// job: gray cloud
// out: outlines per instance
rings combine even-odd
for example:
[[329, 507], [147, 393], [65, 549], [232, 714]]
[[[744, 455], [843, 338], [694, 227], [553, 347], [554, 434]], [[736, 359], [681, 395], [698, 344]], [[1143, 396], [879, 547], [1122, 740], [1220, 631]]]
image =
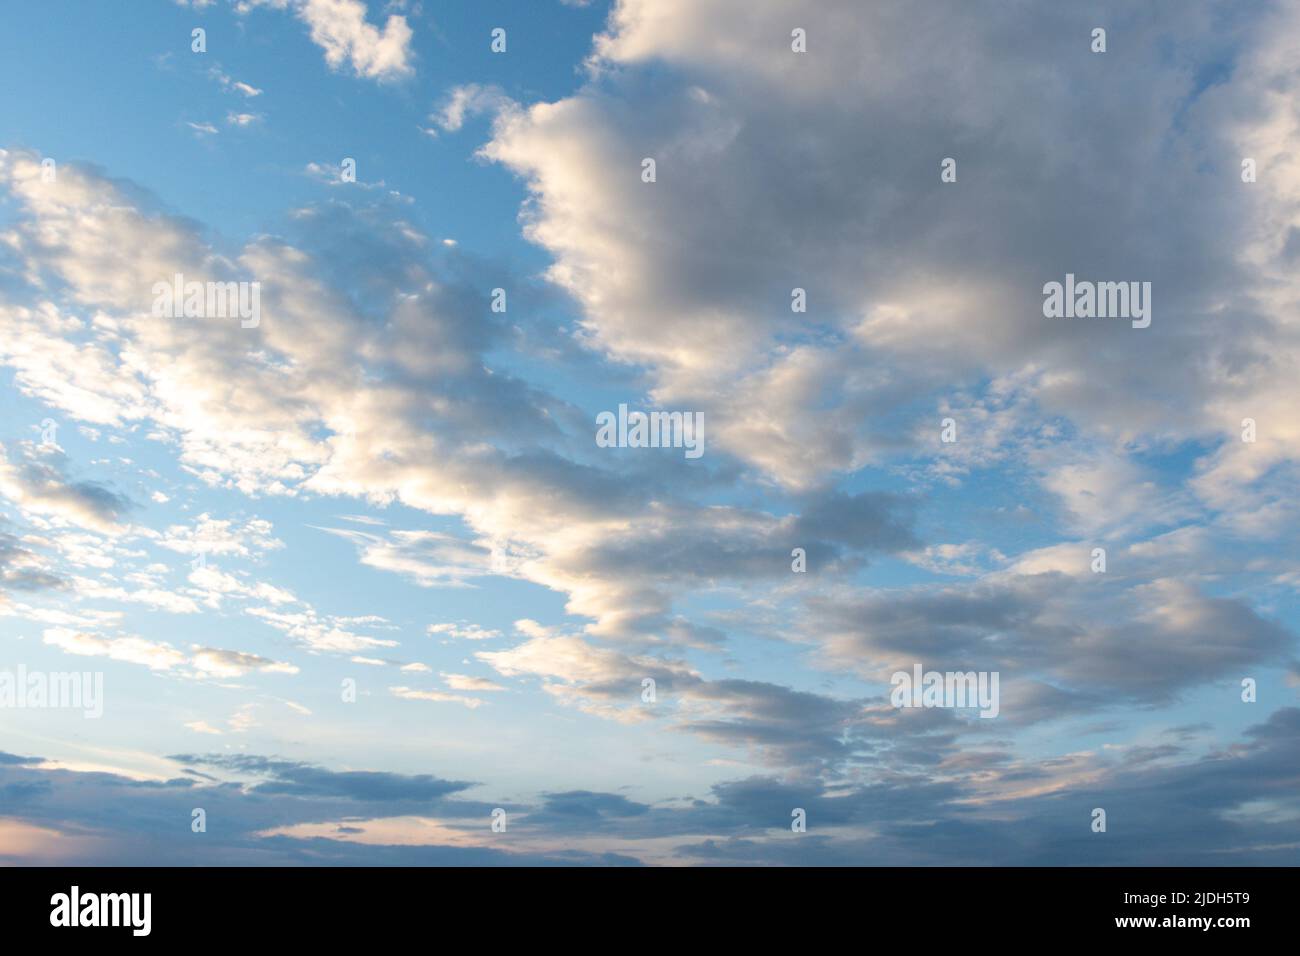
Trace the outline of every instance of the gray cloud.
[[[1008, 575], [973, 584], [809, 599], [810, 630], [833, 658], [881, 679], [916, 662], [940, 671], [1001, 671], [1005, 716], [1016, 721], [1018, 704], [1025, 705], [1020, 719], [1070, 712], [1084, 706], [1166, 704], [1181, 691], [1215, 679], [1239, 677], [1243, 666], [1281, 664], [1295, 640], [1290, 631], [1262, 617], [1241, 600], [1206, 595], [1188, 582], [1166, 579], [1132, 585], [1096, 574], [1084, 579], [1056, 573]], [[1018, 699], [1017, 683], [1025, 680], [1046, 681], [1052, 688], [1036, 682], [1028, 697]]]
[[[706, 799], [685, 798], [651, 806], [620, 794], [580, 791], [544, 794], [513, 829], [530, 840], [523, 852], [501, 852], [480, 847], [360, 845], [322, 837], [251, 836], [272, 825], [399, 812], [409, 798], [421, 804], [447, 791], [419, 776], [334, 774], [318, 769], [302, 778], [303, 764], [245, 755], [222, 766], [303, 781], [289, 793], [226, 784], [199, 788], [192, 780], [134, 781], [108, 774], [36, 769], [31, 759], [0, 754], [0, 790], [11, 797], [10, 815], [25, 822], [88, 831], [111, 844], [114, 859], [158, 863], [201, 851], [209, 861], [405, 864], [456, 861], [477, 864], [627, 863], [650, 853], [650, 842], [670, 841], [680, 859], [697, 863], [837, 865], [1038, 865], [1068, 858], [1081, 865], [1218, 865], [1230, 863], [1294, 863], [1300, 850], [1300, 813], [1296, 803], [1300, 709], [1284, 708], [1246, 731], [1243, 740], [1194, 758], [1177, 747], [1128, 747], [1117, 760], [1077, 763], [1068, 758], [1018, 765], [1006, 753], [973, 753], [948, 765], [943, 780], [905, 772], [886, 774], [873, 784], [830, 788], [815, 779], [752, 777], [717, 784]], [[616, 837], [627, 851], [592, 854], [582, 850], [536, 850], [548, 841], [559, 848], [583, 833]], [[200, 800], [223, 826], [208, 833], [201, 848], [188, 839], [189, 808]], [[439, 804], [427, 813], [486, 816], [488, 805]], [[1091, 810], [1098, 805], [1108, 810], [1107, 834], [1090, 832]], [[808, 833], [790, 834], [791, 811], [798, 807], [807, 813]], [[995, 778], [977, 785], [972, 775], [980, 769]], [[98, 859], [103, 847], [90, 849], [88, 860]], [[394, 778], [376, 788], [371, 778]]]
[[[7, 460], [0, 460], [0, 492], [34, 513], [57, 516], [74, 524], [98, 531], [112, 533], [120, 530], [122, 517], [134, 506], [130, 499], [100, 482], [88, 480], [72, 480], [66, 474], [67, 457], [60, 452], [47, 453], [40, 446], [24, 445], [19, 455], [9, 455]], [[0, 444], [0, 459], [8, 454]]]
[[392, 773], [355, 771], [337, 772], [303, 763], [249, 755], [182, 755], [169, 757], [176, 762], [218, 768], [228, 771], [269, 778], [252, 786], [252, 792], [299, 797], [336, 797], [373, 803], [396, 802], [416, 804], [434, 801], [469, 788], [472, 783], [444, 780], [428, 775], [410, 776]]

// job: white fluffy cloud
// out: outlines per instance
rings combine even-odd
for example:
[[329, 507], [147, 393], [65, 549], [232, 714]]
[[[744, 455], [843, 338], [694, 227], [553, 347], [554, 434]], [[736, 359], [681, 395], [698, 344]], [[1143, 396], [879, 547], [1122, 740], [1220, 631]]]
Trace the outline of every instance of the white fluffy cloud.
[[[649, 366], [661, 402], [705, 409], [719, 444], [790, 487], [806, 487], [875, 461], [937, 432], [938, 405], [952, 386], [1016, 375], [1041, 416], [1062, 414], [1100, 439], [1194, 439], [1222, 447], [1199, 490], [1223, 500], [1222, 481], [1251, 481], [1300, 447], [1291, 415], [1300, 349], [1288, 239], [1296, 223], [1295, 120], [1284, 92], [1297, 83], [1285, 57], [1297, 29], [1296, 11], [1274, 4], [1249, 21], [1215, 16], [1213, 3], [1167, 15], [1110, 4], [1086, 12], [1062, 5], [1036, 10], [945, 2], [919, 23], [910, 3], [813, 2], [755, 5], [736, 0], [620, 0], [595, 48], [588, 85], [571, 98], [502, 112], [484, 154], [518, 172], [530, 186], [526, 233], [555, 257], [549, 275], [581, 303], [589, 342], [620, 360]], [[1155, 321], [1144, 331], [1113, 322], [1044, 320], [1041, 286], [1068, 273], [1154, 283]], [[1239, 64], [1230, 80], [1212, 86], [1156, 51], [1174, 44], [1188, 60], [1214, 61], [1233, 48]], [[1093, 21], [1106, 21], [1126, 52], [1094, 56], [1086, 46]], [[1246, 415], [1268, 422], [1268, 446], [1241, 447], [1236, 434]], [[1269, 171], [1254, 185], [1240, 182], [1238, 161], [1249, 152]], [[957, 158], [958, 182], [940, 183], [940, 160]], [[789, 51], [794, 26], [807, 29], [808, 53]], [[808, 313], [790, 312], [795, 287], [807, 291]], [[639, 179], [644, 157], [657, 160], [657, 182]], [[1027, 436], [1014, 432], [984, 436], [1012, 446]]]
[[311, 38], [324, 52], [327, 64], [335, 71], [349, 66], [356, 76], [383, 81], [402, 79], [412, 75], [414, 55], [411, 46], [413, 32], [404, 15], [390, 14], [381, 28], [369, 22], [367, 6], [363, 0], [234, 0], [237, 12], [246, 12], [257, 7], [289, 9], [307, 26]]

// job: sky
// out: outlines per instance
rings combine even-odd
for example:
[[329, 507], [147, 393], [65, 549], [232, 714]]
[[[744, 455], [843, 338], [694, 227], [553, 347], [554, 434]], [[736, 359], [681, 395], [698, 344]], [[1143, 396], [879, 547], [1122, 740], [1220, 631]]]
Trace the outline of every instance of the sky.
[[[1300, 429], [1300, 9], [1283, 2], [1046, 3], [859, 0], [389, 0], [51, 0], [8, 4], [0, 31], [0, 863], [153, 865], [1271, 865], [1300, 863], [1300, 661], [1297, 657]], [[622, 408], [694, 421], [700, 451], [601, 439], [602, 415]], [[1133, 297], [1117, 315], [1055, 314], [1047, 305], [1051, 283], [1123, 283]], [[992, 701], [899, 697], [899, 673], [978, 674]], [[236, 282], [247, 310], [158, 305], [177, 275], [202, 291]], [[94, 706], [31, 691], [74, 673]]]

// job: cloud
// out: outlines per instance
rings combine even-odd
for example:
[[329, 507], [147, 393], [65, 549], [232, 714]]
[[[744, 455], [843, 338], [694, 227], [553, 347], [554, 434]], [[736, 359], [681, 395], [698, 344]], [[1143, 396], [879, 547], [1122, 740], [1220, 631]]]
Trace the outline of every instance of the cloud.
[[[952, 763], [941, 781], [899, 773], [865, 786], [828, 788], [814, 780], [759, 775], [716, 783], [706, 797], [648, 804], [622, 794], [583, 790], [543, 793], [535, 806], [523, 805], [525, 828], [513, 820], [511, 852], [453, 843], [452, 829], [424, 848], [394, 846], [391, 840], [350, 844], [338, 827], [383, 833], [382, 821], [417, 815], [466, 825], [455, 833], [484, 834], [492, 803], [458, 799], [472, 785], [424, 774], [342, 771], [255, 754], [178, 755], [172, 759], [234, 780], [214, 780], [209, 774], [143, 781], [107, 773], [79, 773], [41, 764], [37, 758], [0, 753], [0, 791], [10, 797], [9, 819], [69, 836], [92, 828], [107, 845], [87, 848], [90, 858], [158, 862], [198, 853], [211, 860], [394, 863], [445, 860], [543, 865], [567, 857], [574, 863], [611, 860], [573, 847], [593, 835], [622, 850], [618, 859], [694, 863], [845, 865], [868, 859], [882, 865], [1043, 865], [1068, 848], [1087, 865], [1222, 865], [1237, 860], [1286, 864], [1300, 841], [1300, 814], [1295, 813], [1300, 710], [1287, 707], [1246, 730], [1239, 741], [1197, 757], [1167, 746], [1162, 757], [1141, 748], [1119, 748], [1108, 757], [1086, 753], [1035, 765], [1020, 765], [995, 752], [981, 753], [979, 776], [966, 763]], [[227, 823], [200, 846], [185, 837], [164, 836], [166, 820], [188, 820], [191, 806], [200, 803]], [[1089, 807], [1105, 805], [1112, 831], [1141, 833], [1141, 839], [1088, 839]], [[301, 836], [283, 836], [285, 826], [328, 823], [331, 835]], [[47, 859], [53, 844], [48, 840], [31, 843], [22, 858], [30, 863]], [[793, 807], [806, 809], [808, 833], [788, 838]]]
[[358, 547], [361, 563], [381, 570], [402, 574], [424, 587], [445, 586], [461, 587], [468, 585], [468, 579], [491, 572], [491, 553], [489, 549], [445, 534], [429, 531], [391, 530], [384, 536], [348, 529], [320, 528], [328, 533], [352, 542]]
[[[470, 784], [422, 774], [330, 770], [319, 766], [257, 755], [176, 755], [177, 763], [191, 765], [169, 779], [140, 780], [110, 772], [88, 773], [54, 767], [42, 770], [39, 759], [0, 753], [0, 791], [6, 798], [6, 861], [33, 864], [71, 858], [90, 863], [126, 862], [143, 865], [202, 860], [208, 864], [383, 865], [544, 866], [636, 863], [630, 856], [576, 849], [562, 843], [514, 839], [505, 847], [489, 830], [491, 803], [460, 799]], [[197, 802], [223, 824], [198, 839], [189, 834], [190, 812]], [[429, 827], [436, 837], [423, 843], [412, 840], [415, 827]], [[13, 840], [15, 826], [40, 838]], [[176, 836], [166, 824], [180, 820], [185, 836]], [[377, 834], [367, 842], [350, 839], [356, 832]], [[193, 770], [193, 766], [209, 768], [212, 774]]]
[[136, 636], [106, 637], [66, 628], [57, 627], [45, 629], [42, 642], [74, 655], [100, 657], [143, 665], [153, 670], [168, 670], [186, 661], [184, 653], [164, 642], [154, 642]]
[[368, 636], [351, 630], [355, 623], [346, 618], [318, 613], [314, 608], [305, 605], [295, 609], [283, 609], [257, 606], [246, 608], [247, 614], [284, 633], [292, 639], [317, 652], [352, 653], [372, 648], [397, 646], [396, 640]]
[[[1300, 215], [1293, 109], [1295, 13], [1272, 3], [1248, 16], [1219, 3], [1191, 10], [991, 10], [945, 0], [920, 27], [908, 3], [822, 0], [778, 8], [728, 0], [624, 0], [615, 6], [578, 89], [557, 101], [518, 105], [487, 84], [453, 87], [430, 120], [441, 131], [492, 114], [486, 157], [522, 178], [524, 231], [552, 261], [546, 277], [570, 302], [445, 245], [379, 183], [288, 212], [274, 230], [226, 246], [131, 185], [71, 162], [48, 190], [32, 153], [0, 153], [0, 180], [14, 212], [2, 230], [0, 354], [22, 394], [95, 429], [139, 428], [211, 492], [409, 507], [447, 533], [343, 517], [361, 562], [427, 588], [508, 576], [558, 594], [566, 623], [518, 621], [513, 635], [463, 621], [428, 626], [435, 639], [498, 641], [476, 655], [501, 681], [444, 672], [450, 691], [522, 690], [610, 720], [667, 729], [754, 775], [666, 805], [584, 789], [545, 795], [532, 811], [540, 833], [598, 829], [604, 850], [671, 833], [677, 842], [634, 854], [713, 862], [1027, 862], [1076, 858], [1070, 807], [1104, 794], [1154, 839], [1082, 850], [1087, 861], [1205, 859], [1230, 851], [1216, 825], [1271, 860], [1289, 839], [1288, 715], [1275, 713], [1224, 752], [1207, 739], [1091, 730], [1046, 750], [1021, 733], [1037, 722], [1156, 720], [1157, 707], [1194, 706], [1254, 669], [1285, 669], [1296, 655], [1273, 598], [1296, 586], [1284, 543], [1297, 527], [1295, 241]], [[26, 539], [10, 551], [17, 573], [61, 575], [78, 596], [190, 612], [233, 604], [307, 649], [395, 667], [366, 622], [326, 614], [236, 567], [197, 568], [179, 594], [145, 581], [65, 574]], [[222, 772], [254, 778], [241, 800], [273, 787], [319, 787], [311, 813], [268, 821], [231, 854], [358, 859], [325, 833], [377, 839], [400, 828], [327, 771], [266, 757]], [[710, 419], [708, 455], [696, 465], [593, 448], [590, 410], [572, 405], [574, 369], [594, 370], [592, 392], [649, 406], [700, 410]], [[406, 17], [373, 27], [361, 2], [270, 2], [305, 20], [331, 68], [385, 81], [412, 73]], [[1004, 681], [1000, 722], [894, 710], [879, 685], [916, 661], [928, 668], [998, 670]], [[258, 329], [148, 319], [152, 283], [175, 274], [260, 280], [266, 312]], [[1153, 282], [1153, 325], [1043, 319], [1041, 285], [1066, 274]], [[149, 539], [163, 549], [259, 560], [279, 544], [269, 523], [204, 516]], [[42, 499], [12, 476], [28, 520], [120, 527], [124, 509], [57, 467], [55, 495]], [[63, 620], [65, 650], [149, 663], [170, 650]], [[162, 669], [229, 677], [295, 667], [252, 654], [196, 649]], [[580, 319], [561, 349], [535, 352], [532, 296]], [[1169, 786], [1210, 792], [1203, 808], [1178, 807], [1210, 836], [1159, 816]], [[1087, 29], [1106, 17], [1134, 55], [1088, 59]], [[446, 690], [398, 686], [388, 694], [405, 702], [487, 703]], [[62, 533], [58, 552], [100, 565], [118, 556]], [[809, 839], [781, 844], [792, 805], [810, 810]], [[1247, 187], [1236, 175], [1245, 149], [1270, 173]], [[220, 726], [243, 731], [265, 712], [248, 703]], [[791, 21], [809, 28], [809, 54], [787, 50]], [[491, 312], [486, 291], [509, 286], [509, 319]], [[1087, 568], [1098, 540], [1109, 548], [1106, 576]], [[1269, 785], [1220, 780], [1241, 765]], [[1238, 440], [1244, 416], [1259, 421], [1258, 442]], [[957, 158], [958, 182], [941, 183], [938, 163]], [[790, 573], [794, 547], [806, 549], [808, 574]], [[655, 183], [639, 179], [647, 155], [658, 163]], [[757, 673], [753, 640], [773, 642]], [[945, 417], [956, 421], [958, 441], [940, 441]], [[791, 310], [793, 289], [807, 293], [808, 312]], [[369, 859], [411, 859], [390, 847]]]
[[[904, 721], [881, 699], [841, 699], [761, 681], [734, 679], [708, 680], [683, 662], [647, 656], [632, 656], [596, 646], [575, 636], [539, 635], [506, 651], [481, 651], [474, 655], [506, 677], [541, 677], [543, 689], [558, 700], [592, 714], [628, 723], [661, 720], [674, 730], [745, 751], [766, 763], [799, 768], [804, 772], [828, 771], [855, 759], [864, 759], [882, 748], [891, 736], [901, 743], [913, 743], [913, 735], [929, 736], [937, 725], [921, 721]], [[654, 700], [645, 700], [646, 680], [653, 681]], [[952, 716], [947, 712], [935, 719], [946, 723]]]
[[[1064, 415], [1091, 434], [1121, 440], [1152, 432], [1221, 444], [1242, 479], [1280, 457], [1291, 426], [1275, 417], [1299, 357], [1295, 325], [1275, 294], [1281, 242], [1300, 211], [1286, 184], [1290, 160], [1269, 149], [1279, 175], [1267, 189], [1243, 193], [1236, 169], [1242, 142], [1277, 143], [1283, 118], [1273, 104], [1232, 116], [1260, 89], [1292, 85], [1281, 51], [1296, 14], [1273, 4], [1258, 21], [1216, 18], [1207, 6], [1191, 17], [1115, 15], [1130, 50], [1179, 49], [1179, 62], [1234, 62], [1231, 79], [1209, 86], [1168, 58], [1107, 56], [1104, 69], [1075, 69], [1091, 21], [1074, 9], [985, 11], [950, 2], [922, 29], [896, 1], [863, 10], [849, 0], [753, 8], [734, 0], [617, 4], [591, 60], [588, 83], [571, 97], [500, 114], [484, 154], [519, 174], [530, 188], [526, 234], [555, 258], [548, 274], [584, 307], [583, 329], [595, 349], [649, 370], [657, 400], [705, 410], [716, 443], [791, 488], [807, 488], [913, 445], [944, 392], [1016, 376], [1041, 415]], [[1066, 273], [1152, 281], [1158, 302], [1152, 327], [1139, 331], [1102, 321], [1044, 321], [1041, 286]], [[1279, 428], [1267, 458], [1233, 442], [1244, 408], [1256, 408]], [[961, 71], [982, 81], [953, 87], [950, 71], [931, 71], [935, 51], [961, 48]], [[790, 23], [807, 28], [809, 53], [788, 52]], [[939, 162], [956, 155], [958, 182], [940, 183]], [[657, 182], [639, 181], [642, 158], [657, 159]], [[808, 313], [791, 312], [791, 289], [809, 295]], [[1101, 114], [1113, 119], [1079, 126], [1068, 118]], [[1130, 100], [1133, 87], [1150, 91], [1140, 105]]]
[[514, 102], [496, 85], [464, 84], [451, 89], [430, 119], [437, 128], [449, 132], [459, 131], [467, 118], [486, 113], [495, 114], [503, 110], [514, 108]]
[[197, 720], [185, 723], [186, 728], [198, 733], [213, 735], [221, 735], [222, 731], [213, 727], [205, 721], [201, 720]]
[[461, 622], [459, 623], [449, 623], [429, 624], [426, 630], [429, 635], [446, 635], [457, 640], [485, 640], [498, 638], [502, 635], [500, 631], [482, 628], [478, 625]]
[[623, 818], [643, 815], [651, 808], [647, 805], [635, 802], [621, 795], [588, 791], [569, 791], [544, 794], [545, 801], [542, 808], [534, 818], [538, 819], [551, 815], [588, 819]]
[[181, 671], [185, 665], [192, 669], [187, 676], [206, 677], [223, 679], [239, 677], [251, 671], [279, 674], [298, 674], [297, 666], [271, 660], [255, 654], [194, 645], [189, 655], [166, 642], [150, 641], [134, 635], [114, 636], [99, 634], [62, 627], [49, 627], [43, 632], [43, 643], [72, 655], [108, 658], [114, 660], [143, 665], [155, 671]]
[[[176, 442], [182, 466], [208, 485], [268, 495], [328, 494], [404, 503], [427, 512], [461, 516], [474, 544], [456, 544], [434, 532], [351, 533], [369, 561], [427, 582], [463, 583], [480, 571], [522, 577], [570, 595], [570, 612], [594, 618], [593, 632], [607, 638], [718, 644], [721, 634], [673, 612], [673, 594], [692, 573], [750, 581], [787, 573], [792, 531], [831, 538], [799, 542], [823, 569], [850, 569], [871, 552], [910, 546], [905, 501], [876, 493], [812, 496], [807, 520], [690, 502], [691, 478], [677, 495], [662, 474], [624, 470], [617, 460], [586, 464], [594, 449], [588, 432], [569, 458], [541, 445], [568, 443], [562, 426], [578, 419], [566, 404], [486, 364], [486, 354], [502, 337], [481, 290], [459, 278], [444, 279], [430, 243], [383, 205], [358, 210], [331, 203], [299, 211], [292, 224], [301, 246], [261, 238], [244, 249], [238, 264], [263, 282], [263, 322], [254, 330], [227, 322], [198, 337], [175, 325], [141, 320], [159, 276], [231, 274], [232, 262], [211, 252], [186, 223], [159, 215], [88, 170], [65, 167], [56, 197], [40, 190], [33, 159], [17, 153], [0, 164], [28, 211], [12, 235], [14, 246], [62, 278], [66, 296], [114, 313], [112, 333], [99, 333], [106, 353], [119, 355], [128, 341], [132, 361], [115, 363], [120, 384], [88, 378], [97, 388], [94, 401], [66, 395], [45, 377], [62, 376], [62, 369], [32, 365], [26, 387], [67, 404], [68, 413], [93, 404], [97, 418], [147, 418], [161, 439]], [[233, 529], [204, 514], [194, 529], [168, 528], [163, 545], [185, 553], [222, 548]], [[61, 338], [52, 316], [32, 314], [21, 330], [31, 344]], [[337, 233], [350, 236], [344, 259], [324, 237]], [[115, 233], [114, 243], [84, 243], [88, 233]], [[365, 643], [348, 639], [331, 645], [355, 652]], [[58, 237], [57, 254], [37, 235]], [[266, 360], [245, 360], [253, 345]], [[677, 541], [666, 556], [663, 541]]]
[[252, 793], [293, 797], [336, 797], [367, 802], [428, 803], [472, 787], [468, 782], [445, 780], [426, 774], [414, 775], [361, 771], [333, 771], [305, 763], [251, 755], [205, 754], [181, 754], [168, 758], [176, 762], [208, 767], [249, 776], [257, 780], [249, 788]]
[[[458, 703], [472, 710], [477, 708], [485, 702], [481, 699], [431, 690], [420, 690], [402, 686], [389, 687], [389, 694], [395, 698], [441, 703]], [[460, 689], [482, 689], [480, 688], [456, 688]]]
[[916, 661], [936, 671], [1000, 671], [1004, 698], [1020, 682], [1046, 681], [1057, 689], [1052, 709], [1031, 707], [1018, 714], [1014, 699], [1003, 701], [1002, 714], [1010, 721], [1046, 719], [1071, 713], [1077, 708], [1170, 703], [1182, 691], [1214, 680], [1235, 677], [1244, 666], [1278, 664], [1295, 639], [1286, 629], [1262, 617], [1241, 600], [1208, 596], [1188, 582], [1166, 578], [1124, 582], [1101, 575], [1048, 573], [996, 576], [981, 583], [810, 599], [808, 629], [832, 662], [881, 681], [897, 670], [909, 670]]
[[228, 678], [241, 676], [251, 670], [268, 673], [298, 674], [299, 668], [293, 665], [274, 661], [255, 654], [207, 647], [194, 647], [190, 661], [192, 666], [201, 673], [215, 677]]
[[327, 63], [336, 70], [345, 61], [349, 62], [358, 76], [383, 80], [391, 80], [408, 76], [413, 72], [411, 42], [412, 32], [404, 16], [389, 15], [382, 31], [366, 22], [366, 6], [359, 0], [307, 0], [299, 9], [299, 15], [309, 26], [312, 40], [324, 49]]
[[64, 472], [67, 457], [57, 452], [48, 452], [41, 446], [24, 445], [20, 450], [17, 462], [0, 443], [0, 494], [11, 500], [30, 513], [51, 516], [104, 534], [118, 534], [124, 529], [120, 519], [134, 506], [130, 499], [99, 482], [70, 480]]
[[246, 520], [242, 525], [231, 519], [217, 519], [204, 512], [196, 517], [192, 525], [171, 525], [163, 533], [158, 542], [160, 546], [183, 554], [228, 555], [244, 558], [252, 557], [268, 551], [283, 548], [283, 543], [274, 537], [272, 524], [264, 519], [254, 518]]
[[49, 563], [34, 551], [25, 546], [19, 538], [6, 532], [0, 532], [0, 601], [6, 590], [28, 591], [65, 588], [68, 584], [67, 579], [49, 570]]
[[413, 33], [404, 15], [391, 14], [380, 29], [367, 21], [367, 5], [361, 0], [240, 0], [236, 10], [243, 12], [259, 6], [291, 10], [308, 27], [311, 40], [324, 51], [327, 64], [336, 72], [347, 66], [359, 77], [384, 81], [401, 80], [414, 74], [414, 55], [411, 45]]
[[504, 687], [497, 683], [485, 678], [444, 672], [440, 674], [448, 686], [455, 690], [482, 692], [505, 691]]
[[43, 762], [43, 758], [37, 757], [28, 757], [2, 752], [0, 752], [0, 765], [14, 765], [39, 764]]
[[217, 82], [224, 91], [238, 93], [247, 98], [253, 98], [261, 95], [263, 91], [247, 83], [236, 80], [218, 67], [213, 67], [209, 72], [210, 76]]

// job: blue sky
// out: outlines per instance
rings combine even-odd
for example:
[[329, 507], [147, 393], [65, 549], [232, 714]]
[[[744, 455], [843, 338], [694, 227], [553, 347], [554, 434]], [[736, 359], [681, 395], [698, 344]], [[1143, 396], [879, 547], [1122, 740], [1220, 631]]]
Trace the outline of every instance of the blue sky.
[[[1241, 864], [1297, 861], [1297, 616], [1296, 236], [1300, 221], [1295, 52], [1300, 20], [1282, 4], [1098, 4], [1088, 11], [941, 2], [924, 18], [904, 3], [643, 0], [469, 4], [408, 0], [158, 0], [122, 10], [86, 1], [12, 5], [0, 50], [0, 673], [102, 673], [103, 716], [53, 706], [0, 709], [0, 859], [23, 863], [611, 863]], [[1152, 323], [1044, 316], [1043, 284], [1065, 277], [1152, 284]], [[890, 677], [912, 668], [1000, 675], [1000, 713], [892, 707]], [[596, 415], [620, 406], [702, 416], [705, 450], [599, 446]], [[179, 273], [199, 282], [257, 282], [258, 319], [155, 314], [153, 286]]]

